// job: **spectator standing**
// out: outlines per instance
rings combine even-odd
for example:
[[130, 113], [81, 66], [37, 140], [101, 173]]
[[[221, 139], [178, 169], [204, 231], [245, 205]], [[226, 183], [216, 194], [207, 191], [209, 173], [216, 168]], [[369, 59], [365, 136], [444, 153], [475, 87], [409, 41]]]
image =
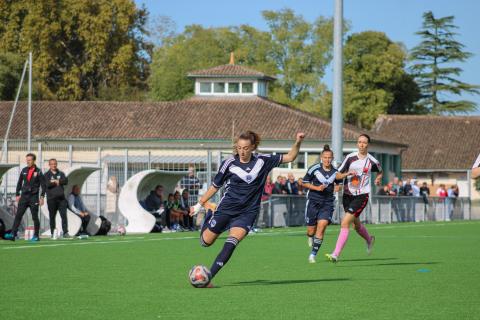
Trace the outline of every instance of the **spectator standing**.
[[64, 186], [68, 184], [68, 179], [62, 171], [58, 170], [57, 165], [58, 165], [57, 160], [53, 158], [49, 160], [49, 170], [45, 174], [47, 202], [49, 214], [51, 237], [52, 239], [56, 239], [57, 234], [53, 234], [56, 228], [56, 217], [57, 211], [59, 211], [62, 223], [63, 238], [69, 238], [68, 229], [67, 213], [68, 203], [65, 194]]
[[187, 189], [190, 198], [189, 199], [189, 204], [188, 202], [189, 207], [192, 206], [197, 203], [198, 199], [199, 191], [201, 187], [200, 180], [196, 177], [195, 172], [195, 168], [194, 166], [190, 166], [188, 170], [188, 174], [181, 179], [180, 186], [183, 189]]
[[273, 184], [270, 176], [267, 176], [266, 183], [263, 192], [262, 196], [261, 201], [267, 201], [274, 192], [275, 186], [274, 182]]

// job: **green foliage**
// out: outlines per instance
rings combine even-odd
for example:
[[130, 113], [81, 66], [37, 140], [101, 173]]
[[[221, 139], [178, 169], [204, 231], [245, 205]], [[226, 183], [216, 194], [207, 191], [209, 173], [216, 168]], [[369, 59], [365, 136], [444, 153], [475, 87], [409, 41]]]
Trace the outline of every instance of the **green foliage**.
[[7, 52], [3, 53], [0, 52], [0, 100], [14, 100], [16, 95], [23, 68], [25, 61], [18, 56], [12, 53]]
[[[458, 28], [454, 23], [454, 16], [449, 16], [436, 18], [432, 12], [428, 11], [423, 14], [423, 22], [422, 29], [415, 34], [422, 36], [422, 42], [411, 50], [411, 59], [415, 61], [412, 67], [412, 70], [421, 89], [422, 97], [420, 104], [425, 108], [435, 114], [448, 113], [468, 112], [476, 109], [476, 103], [464, 100], [456, 101], [448, 100], [448, 95], [460, 95], [465, 92], [472, 94], [480, 94], [480, 86], [468, 84], [461, 81], [455, 78], [460, 76], [462, 69], [453, 65], [453, 63], [466, 61], [472, 54], [463, 50], [465, 46], [455, 39], [457, 34], [453, 30]], [[445, 95], [445, 99], [441, 98]]]
[[400, 44], [392, 42], [384, 33], [371, 31], [352, 34], [346, 41], [344, 52], [344, 114], [346, 122], [365, 128], [370, 128], [380, 114], [391, 113], [403, 114], [410, 113], [422, 113], [421, 109], [415, 107], [414, 103], [419, 97], [419, 91], [412, 77], [405, 72], [406, 52]]
[[204, 28], [198, 25], [186, 26], [184, 33], [168, 38], [164, 38], [161, 46], [155, 49], [151, 68], [152, 72], [149, 82], [151, 90], [150, 95], [153, 100], [177, 100], [185, 98], [193, 93], [193, 81], [185, 76], [191, 71], [225, 64], [231, 51], [235, 53], [235, 62], [269, 74], [275, 74], [275, 66], [266, 60], [266, 53], [269, 47], [270, 38], [268, 34], [249, 26], [244, 26], [228, 28]]
[[475, 181], [474, 186], [475, 184], [475, 189], [478, 191], [480, 191], [480, 178], [477, 178]]
[[12, 52], [25, 58], [29, 51], [33, 51], [34, 61], [33, 69], [35, 85], [40, 99], [78, 100], [99, 98], [99, 93], [102, 88], [127, 87], [143, 88], [149, 71], [149, 58], [150, 44], [144, 39], [147, 14], [146, 10], [137, 8], [133, 0], [109, 0], [87, 1], [62, 0], [24, 1], [0, 1], [0, 17], [0, 41], [2, 45], [1, 52]]
[[153, 55], [152, 70], [149, 82], [151, 90], [150, 95], [153, 100], [176, 100], [185, 98], [193, 93], [193, 81], [186, 78], [186, 74], [194, 70], [212, 67], [227, 63], [230, 51], [235, 53], [235, 63], [252, 68], [273, 76], [277, 76], [278, 80], [269, 86], [269, 95], [273, 100], [294, 106], [307, 111], [319, 112], [319, 105], [326, 91], [325, 87], [320, 81], [331, 58], [333, 21], [320, 17], [313, 23], [309, 23], [289, 9], [278, 11], [263, 11], [263, 16], [269, 28], [267, 33], [247, 25], [237, 27], [205, 28], [197, 25], [187, 26], [183, 33], [174, 36], [168, 31], [172, 23], [164, 20], [156, 30], [160, 30], [161, 40]]

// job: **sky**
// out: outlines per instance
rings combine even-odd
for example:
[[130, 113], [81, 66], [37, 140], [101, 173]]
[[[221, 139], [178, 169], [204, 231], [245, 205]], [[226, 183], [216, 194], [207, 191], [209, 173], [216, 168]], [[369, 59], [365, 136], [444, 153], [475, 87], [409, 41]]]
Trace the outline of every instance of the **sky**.
[[[457, 40], [465, 45], [465, 50], [474, 54], [467, 62], [457, 65], [465, 71], [461, 74], [460, 80], [472, 84], [480, 84], [480, 20], [479, 16], [480, 8], [480, 1], [474, 0], [344, 0], [344, 18], [350, 22], [351, 26], [350, 34], [369, 30], [382, 31], [393, 41], [403, 43], [407, 49], [411, 49], [420, 42], [420, 37], [414, 34], [422, 27], [422, 13], [431, 10], [436, 17], [455, 15], [455, 24], [459, 27]], [[185, 26], [193, 24], [199, 24], [207, 27], [234, 26], [244, 24], [248, 24], [262, 30], [268, 29], [261, 15], [262, 10], [279, 10], [285, 8], [291, 8], [298, 14], [302, 15], [306, 20], [312, 22], [319, 16], [333, 17], [334, 7], [334, 0], [247, 0], [240, 1], [208, 0], [200, 1], [196, 0], [134, 0], [139, 5], [145, 5], [152, 16], [168, 16], [176, 23], [178, 32], [182, 32]], [[460, 98], [476, 102], [479, 107], [472, 115], [480, 115], [480, 95], [465, 95]], [[323, 80], [331, 89], [333, 81], [332, 71], [330, 66]]]

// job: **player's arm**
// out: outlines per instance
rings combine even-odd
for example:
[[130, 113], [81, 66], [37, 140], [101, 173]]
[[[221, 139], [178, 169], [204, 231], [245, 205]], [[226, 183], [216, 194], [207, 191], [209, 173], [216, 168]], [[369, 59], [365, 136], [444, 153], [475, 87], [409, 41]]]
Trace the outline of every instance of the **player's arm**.
[[197, 204], [190, 208], [190, 216], [196, 215], [201, 210], [203, 206], [204, 207], [208, 209], [212, 209], [212, 205], [208, 202], [216, 193], [216, 192], [220, 189], [212, 185], [199, 200]]
[[472, 178], [475, 179], [480, 177], [480, 167], [476, 167], [478, 168], [473, 168], [472, 171]]
[[473, 179], [479, 178], [480, 176], [480, 155], [479, 155], [476, 160], [472, 168], [472, 175], [471, 175]]
[[303, 133], [297, 133], [296, 138], [296, 140], [291, 149], [287, 154], [282, 157], [282, 163], [287, 163], [291, 162], [295, 160], [299, 152], [301, 144], [302, 143], [304, 138], [305, 138], [305, 134]]
[[305, 188], [307, 188], [311, 190], [318, 191], [323, 191], [325, 188], [325, 186], [323, 185], [316, 186], [310, 183], [302, 183], [302, 186]]
[[336, 174], [336, 179], [338, 180], [342, 180], [346, 178], [348, 176], [352, 176], [356, 174], [357, 173], [353, 170], [351, 170], [349, 171], [344, 173], [338, 172]]

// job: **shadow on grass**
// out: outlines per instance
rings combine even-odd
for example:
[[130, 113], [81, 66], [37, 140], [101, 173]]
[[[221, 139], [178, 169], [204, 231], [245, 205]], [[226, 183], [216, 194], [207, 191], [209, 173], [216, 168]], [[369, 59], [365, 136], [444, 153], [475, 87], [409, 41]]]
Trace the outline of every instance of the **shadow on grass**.
[[262, 285], [260, 286], [269, 285], [277, 285], [300, 284], [306, 283], [325, 282], [331, 282], [348, 281], [352, 280], [349, 278], [333, 278], [329, 279], [308, 279], [286, 280], [263, 280], [245, 281], [241, 282], [233, 283], [229, 285], [223, 285], [226, 286], [255, 286]]
[[422, 265], [431, 265], [440, 264], [440, 262], [396, 262], [392, 263], [374, 263], [370, 264], [354, 265], [338, 265], [338, 267], [343, 267], [347, 268], [356, 267], [368, 267], [387, 266], [403, 266]]
[[398, 258], [363, 258], [359, 259], [350, 259], [340, 260], [343, 262], [348, 262], [365, 261], [383, 261], [394, 260], [398, 260]]

